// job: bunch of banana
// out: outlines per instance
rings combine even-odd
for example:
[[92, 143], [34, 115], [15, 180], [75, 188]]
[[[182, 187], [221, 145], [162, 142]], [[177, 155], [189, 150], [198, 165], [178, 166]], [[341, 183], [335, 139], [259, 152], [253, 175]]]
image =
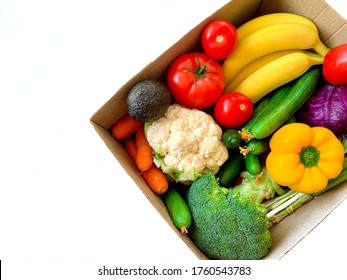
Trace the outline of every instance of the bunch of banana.
[[255, 103], [262, 97], [271, 91], [305, 73], [311, 66], [323, 63], [323, 59], [329, 48], [324, 45], [320, 39], [317, 28], [314, 22], [303, 16], [290, 13], [274, 13], [255, 18], [247, 22], [238, 28], [238, 36], [239, 40], [238, 45], [234, 52], [224, 61], [223, 67], [226, 84], [225, 92], [236, 91], [240, 92], [248, 96]]

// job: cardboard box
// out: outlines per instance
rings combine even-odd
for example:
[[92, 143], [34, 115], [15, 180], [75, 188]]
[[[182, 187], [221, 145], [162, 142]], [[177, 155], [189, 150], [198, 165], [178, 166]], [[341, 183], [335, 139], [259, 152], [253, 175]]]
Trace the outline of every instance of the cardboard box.
[[[133, 165], [123, 146], [111, 136], [109, 130], [113, 124], [127, 113], [127, 107], [126, 100], [128, 92], [135, 83], [148, 78], [164, 80], [166, 70], [173, 59], [180, 54], [195, 50], [198, 46], [201, 33], [206, 24], [216, 19], [226, 19], [230, 21], [237, 27], [252, 18], [264, 14], [278, 12], [290, 12], [303, 15], [313, 20], [318, 27], [322, 41], [327, 45], [331, 47], [347, 42], [347, 24], [341, 16], [322, 0], [233, 0], [212, 14], [185, 35], [175, 44], [132, 78], [117, 91], [114, 96], [103, 105], [90, 119], [95, 129], [118, 161], [167, 223], [180, 237], [199, 259], [208, 259], [195, 245], [187, 235], [182, 235], [172, 223], [167, 210], [161, 198], [150, 190]], [[347, 197], [347, 188], [339, 186], [305, 205], [271, 229], [273, 238], [273, 247], [265, 259], [280, 259], [311, 231]], [[298, 227], [298, 221], [302, 221]]]

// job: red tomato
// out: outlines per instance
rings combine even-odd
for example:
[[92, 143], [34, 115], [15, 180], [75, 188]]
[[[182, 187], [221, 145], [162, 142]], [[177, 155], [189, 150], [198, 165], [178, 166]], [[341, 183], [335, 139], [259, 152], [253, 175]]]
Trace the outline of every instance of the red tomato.
[[347, 85], [347, 44], [343, 44], [329, 50], [327, 54], [325, 55], [323, 63], [323, 75], [326, 81], [332, 84], [337, 85]]
[[223, 69], [221, 65], [217, 61], [212, 59], [202, 52], [193, 52], [191, 53], [187, 53], [179, 56], [173, 61], [169, 67], [167, 77], [167, 83], [174, 99], [180, 104], [187, 107], [202, 109], [213, 105], [223, 93], [225, 83]]
[[251, 117], [253, 113], [253, 104], [249, 97], [241, 93], [235, 92], [231, 92], [222, 95], [220, 99], [216, 103], [214, 109], [214, 116], [217, 123], [224, 127], [229, 128], [234, 128], [239, 127], [245, 124]]
[[238, 39], [237, 31], [235, 27], [229, 22], [225, 20], [215, 20], [207, 25], [204, 29], [202, 35], [201, 39], [203, 48], [206, 54], [215, 59], [220, 60], [226, 59], [235, 49], [237, 45]]

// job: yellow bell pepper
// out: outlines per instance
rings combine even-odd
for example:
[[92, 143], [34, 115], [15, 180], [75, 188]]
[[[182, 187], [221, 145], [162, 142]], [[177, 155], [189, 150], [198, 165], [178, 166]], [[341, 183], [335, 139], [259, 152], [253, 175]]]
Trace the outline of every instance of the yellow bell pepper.
[[273, 180], [280, 185], [288, 187], [298, 192], [307, 193], [314, 193], [322, 190], [328, 185], [328, 180], [337, 177], [342, 170], [344, 157], [344, 149], [342, 144], [334, 134], [329, 129], [322, 127], [311, 127], [302, 123], [292, 123], [283, 126], [276, 132], [273, 135], [270, 140], [270, 152], [266, 159], [266, 167]]

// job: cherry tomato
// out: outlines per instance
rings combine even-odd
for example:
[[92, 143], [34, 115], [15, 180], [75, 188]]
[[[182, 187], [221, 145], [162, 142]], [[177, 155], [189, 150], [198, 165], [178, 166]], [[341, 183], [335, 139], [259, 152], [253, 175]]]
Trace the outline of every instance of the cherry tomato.
[[204, 29], [202, 35], [201, 39], [203, 48], [206, 54], [215, 59], [220, 60], [226, 59], [235, 49], [237, 45], [238, 39], [237, 31], [235, 27], [229, 22], [225, 20], [215, 20], [207, 25]]
[[241, 93], [235, 92], [231, 92], [222, 95], [221, 97], [216, 103], [214, 107], [214, 116], [217, 123], [224, 127], [229, 128], [236, 128], [241, 126], [245, 124], [251, 117], [253, 113], [253, 104], [249, 97]]
[[203, 52], [193, 52], [191, 53], [187, 53], [179, 56], [173, 61], [169, 67], [167, 77], [167, 84], [172, 95], [176, 102], [186, 107], [202, 109], [212, 106], [219, 98], [223, 92], [225, 83], [223, 69], [219, 62], [212, 59]]
[[323, 63], [323, 75], [326, 81], [332, 84], [337, 85], [347, 85], [347, 44], [343, 44], [329, 50], [327, 54], [325, 55]]

